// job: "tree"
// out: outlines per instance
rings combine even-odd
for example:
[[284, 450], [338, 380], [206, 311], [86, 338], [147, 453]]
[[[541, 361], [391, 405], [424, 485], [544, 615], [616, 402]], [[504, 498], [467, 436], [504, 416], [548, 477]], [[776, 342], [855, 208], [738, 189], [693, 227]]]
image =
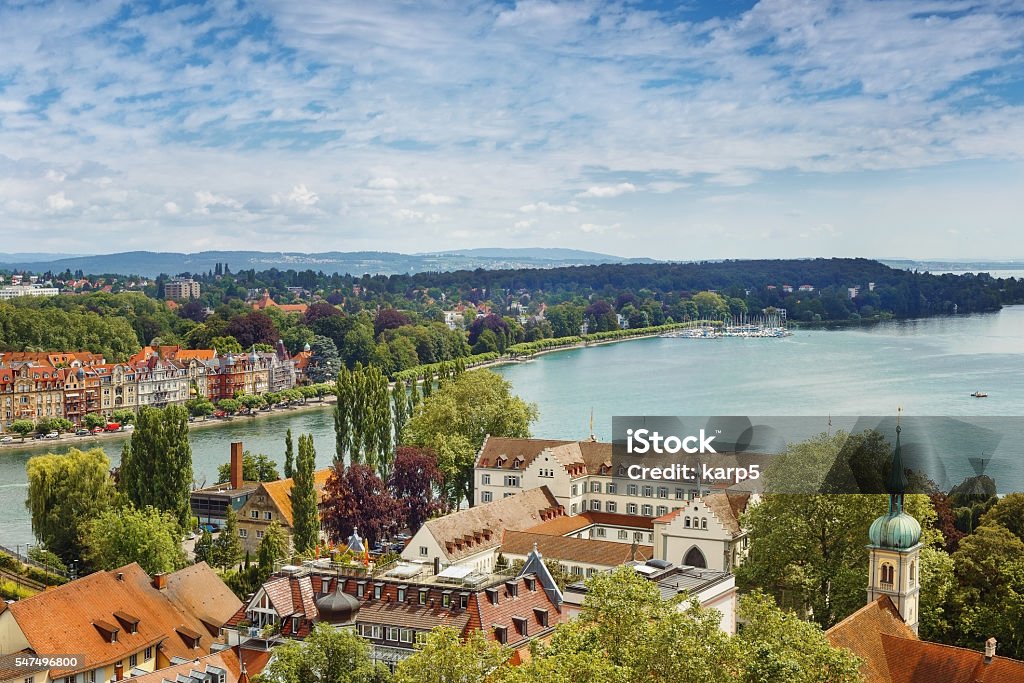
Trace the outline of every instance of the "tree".
[[293, 440], [291, 428], [288, 428], [286, 432], [285, 443], [285, 451], [284, 474], [284, 478], [292, 478], [294, 474], [294, 455]]
[[981, 517], [980, 522], [982, 526], [1000, 526], [1008, 530], [1024, 542], [1024, 493], [1014, 492], [1003, 497]]
[[226, 511], [226, 518], [224, 527], [212, 544], [211, 557], [213, 565], [224, 570], [231, 568], [240, 562], [243, 556], [243, 550], [238, 531], [237, 515], [233, 507], [229, 505]]
[[511, 394], [511, 384], [492, 371], [479, 370], [461, 374], [424, 400], [418, 411], [407, 423], [403, 435], [404, 443], [430, 448], [437, 454], [439, 465], [444, 475], [446, 495], [454, 506], [463, 498], [472, 500], [472, 469], [474, 460], [487, 435], [526, 438], [530, 436], [529, 425], [537, 419], [537, 407]]
[[291, 640], [274, 649], [274, 655], [259, 678], [262, 683], [382, 683], [387, 680], [386, 669], [370, 661], [370, 644], [350, 629], [336, 629], [325, 623], [317, 623], [311, 634], [302, 641]]
[[325, 487], [323, 523], [329, 537], [336, 542], [345, 542], [356, 528], [370, 543], [383, 540], [397, 528], [400, 506], [388, 491], [384, 483], [370, 466], [355, 463], [347, 468], [341, 463], [336, 463]]
[[288, 553], [287, 540], [279, 522], [273, 520], [266, 530], [257, 550], [257, 560], [262, 571], [267, 578], [273, 571], [276, 562], [286, 557]]
[[238, 412], [242, 408], [241, 404], [237, 399], [229, 398], [218, 400], [217, 404], [217, 408], [227, 414], [232, 415]]
[[268, 314], [261, 311], [251, 311], [251, 312], [233, 317], [229, 322], [226, 329], [227, 334], [235, 338], [243, 349], [249, 348], [255, 344], [261, 343], [274, 344], [280, 338], [280, 334], [273, 320]]
[[219, 336], [209, 339], [209, 347], [220, 354], [240, 354], [244, 352], [242, 345], [234, 336]]
[[[243, 470], [242, 477], [244, 481], [257, 482], [274, 481], [281, 478], [274, 461], [264, 454], [254, 454], [247, 450], [243, 454]], [[225, 463], [218, 466], [217, 484], [231, 481], [231, 463]]]
[[962, 609], [960, 618], [955, 625], [961, 645], [975, 647], [991, 636], [1000, 642], [1000, 649], [1011, 657], [1024, 658], [1024, 542], [1002, 526], [982, 526], [961, 541], [959, 548], [952, 556], [959, 587], [956, 599]]
[[201, 417], [205, 418], [213, 413], [215, 408], [212, 402], [207, 397], [199, 397], [187, 400], [185, 404], [187, 409], [192, 417]]
[[67, 562], [80, 558], [82, 553], [81, 540], [89, 523], [103, 512], [111, 503], [115, 494], [110, 477], [110, 462], [103, 450], [98, 448], [84, 452], [73, 448], [65, 454], [47, 454], [30, 458], [26, 466], [28, 478], [28, 494], [26, 505], [30, 511], [33, 534], [50, 550]]
[[400, 662], [395, 670], [394, 683], [474, 683], [492, 680], [492, 675], [509, 660], [512, 654], [510, 649], [484, 637], [480, 630], [472, 629], [464, 640], [459, 630], [450, 626], [438, 626], [429, 633], [423, 646], [416, 653]]
[[102, 415], [95, 413], [88, 413], [83, 418], [83, 425], [90, 430], [99, 427], [106, 425], [106, 420]]
[[181, 533], [178, 521], [172, 514], [149, 507], [139, 510], [129, 505], [120, 509], [108, 508], [88, 524], [83, 541], [85, 548], [85, 560], [95, 570], [108, 570], [136, 562], [149, 574], [174, 571], [187, 565], [187, 560], [181, 545]]
[[315, 484], [315, 465], [316, 455], [311, 434], [299, 435], [298, 446], [298, 454], [292, 487], [290, 493], [293, 515], [293, 541], [296, 552], [301, 553], [309, 552], [316, 548], [319, 538], [318, 495]]
[[444, 510], [444, 506], [437, 497], [443, 486], [443, 475], [438, 467], [436, 454], [428, 449], [404, 446], [397, 448], [392, 475], [388, 482], [388, 487], [399, 506], [402, 522], [413, 535], [431, 517]]
[[119, 487], [134, 506], [140, 509], [151, 506], [174, 515], [183, 530], [189, 528], [191, 518], [190, 495], [193, 476], [191, 448], [188, 437], [188, 412], [182, 405], [171, 405], [162, 409], [144, 407], [139, 411], [136, 428], [123, 448], [119, 476]]
[[30, 420], [24, 419], [20, 419], [12, 422], [9, 426], [9, 430], [19, 435], [23, 439], [35, 429], [35, 424]]
[[959, 611], [955, 599], [959, 590], [956, 579], [954, 563], [950, 555], [940, 549], [925, 546], [920, 552], [919, 634], [922, 640], [950, 643], [955, 641]]
[[128, 409], [120, 409], [113, 411], [112, 416], [113, 421], [123, 425], [134, 423], [136, 415], [135, 411]]
[[56, 431], [62, 433], [68, 432], [74, 429], [74, 424], [69, 420], [65, 418], [61, 418], [52, 418], [49, 422], [51, 431]]
[[213, 540], [212, 535], [209, 529], [204, 528], [194, 547], [195, 563], [204, 562], [213, 565]]
[[411, 317], [397, 310], [390, 308], [383, 308], [378, 311], [374, 321], [374, 336], [378, 337], [386, 330], [398, 328], [412, 323]]
[[325, 336], [316, 335], [313, 339], [310, 348], [311, 355], [306, 368], [306, 375], [312, 382], [323, 382], [334, 378], [341, 367], [341, 359], [336, 345], [331, 339]]
[[848, 650], [832, 646], [819, 626], [802, 620], [794, 612], [780, 610], [769, 596], [758, 591], [741, 597], [739, 615], [746, 625], [736, 637], [743, 673], [738, 680], [762, 683], [858, 683], [861, 679], [859, 670], [861, 661]]

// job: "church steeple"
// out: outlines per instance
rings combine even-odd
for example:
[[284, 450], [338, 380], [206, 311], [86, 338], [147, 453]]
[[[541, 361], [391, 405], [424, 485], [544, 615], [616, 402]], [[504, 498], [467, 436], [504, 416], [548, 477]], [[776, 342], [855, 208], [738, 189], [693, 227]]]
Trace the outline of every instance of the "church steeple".
[[909, 483], [902, 457], [900, 438], [901, 427], [897, 417], [896, 440], [886, 484], [889, 495], [888, 512], [875, 520], [869, 529], [870, 557], [867, 595], [869, 603], [886, 594], [894, 603], [908, 626], [917, 631], [919, 599], [919, 560], [921, 529], [919, 522], [904, 510], [904, 499]]

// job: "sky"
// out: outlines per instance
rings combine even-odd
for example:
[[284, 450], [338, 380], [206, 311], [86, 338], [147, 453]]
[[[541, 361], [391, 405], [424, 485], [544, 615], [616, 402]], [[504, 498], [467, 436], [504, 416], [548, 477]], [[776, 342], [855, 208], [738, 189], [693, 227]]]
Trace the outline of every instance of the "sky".
[[0, 1], [0, 252], [108, 253], [138, 249], [191, 252], [210, 249], [435, 251], [474, 247], [572, 247], [621, 255], [674, 259], [840, 256], [931, 258], [1024, 258], [1024, 6], [1020, 1], [862, 2], [803, 0], [681, 2], [511, 2], [352, 2], [325, 0], [188, 3], [48, 2]]

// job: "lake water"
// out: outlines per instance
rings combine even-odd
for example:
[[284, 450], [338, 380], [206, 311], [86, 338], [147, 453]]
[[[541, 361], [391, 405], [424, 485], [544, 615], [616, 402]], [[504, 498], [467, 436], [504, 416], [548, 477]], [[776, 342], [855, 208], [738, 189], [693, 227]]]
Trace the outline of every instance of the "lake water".
[[[534, 436], [570, 439], [587, 438], [592, 410], [595, 435], [610, 440], [612, 415], [891, 415], [901, 405], [907, 415], [1024, 415], [1024, 305], [989, 314], [886, 323], [856, 329], [799, 331], [786, 339], [645, 339], [550, 354], [525, 363], [496, 368], [513, 384], [518, 395], [539, 405], [540, 419], [533, 429]], [[313, 434], [320, 466], [330, 465], [334, 447], [333, 421], [330, 409], [271, 415], [253, 420], [238, 418], [223, 426], [195, 430], [190, 436], [197, 480], [214, 481], [217, 465], [227, 461], [230, 441], [242, 440], [248, 450], [266, 453], [282, 463], [285, 429]], [[10, 546], [33, 542], [27, 510], [25, 464], [30, 456], [49, 450], [45, 447], [0, 450], [0, 543]], [[113, 440], [101, 444], [116, 465], [122, 443]], [[973, 399], [968, 394], [979, 389], [990, 393], [986, 400]]]

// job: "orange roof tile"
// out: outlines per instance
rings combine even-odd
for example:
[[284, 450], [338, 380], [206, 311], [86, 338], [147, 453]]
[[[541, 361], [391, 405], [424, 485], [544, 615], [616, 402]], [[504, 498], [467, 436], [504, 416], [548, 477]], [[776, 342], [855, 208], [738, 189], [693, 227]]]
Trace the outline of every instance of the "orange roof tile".
[[825, 634], [833, 646], [846, 648], [864, 660], [860, 671], [866, 683], [892, 683], [888, 662], [882, 642], [882, 635], [890, 635], [916, 639], [914, 632], [903, 621], [897, 609], [888, 596], [881, 596], [831, 628]]
[[[290, 494], [293, 484], [293, 479], [289, 478], [269, 482], [265, 482], [260, 485], [273, 502], [282, 517], [288, 526], [293, 525], [293, 515]], [[316, 489], [322, 493], [334, 468], [325, 468], [315, 472], [314, 479]]]
[[535, 546], [542, 556], [558, 560], [610, 567], [621, 565], [633, 560], [645, 561], [653, 557], [653, 547], [645, 545], [637, 546], [635, 554], [632, 544], [611, 541], [586, 539], [515, 531], [505, 531], [502, 540], [501, 551], [506, 554], [527, 556]]
[[[216, 667], [227, 672], [222, 683], [238, 683], [240, 677], [241, 669], [238, 654], [232, 649], [227, 649], [180, 664], [174, 665], [159, 669], [145, 675], [124, 679], [133, 683], [162, 683], [166, 681], [176, 681], [180, 675], [184, 680], [190, 680], [189, 675], [190, 671], [207, 672], [209, 667]], [[252, 674], [251, 670], [246, 672]]]

